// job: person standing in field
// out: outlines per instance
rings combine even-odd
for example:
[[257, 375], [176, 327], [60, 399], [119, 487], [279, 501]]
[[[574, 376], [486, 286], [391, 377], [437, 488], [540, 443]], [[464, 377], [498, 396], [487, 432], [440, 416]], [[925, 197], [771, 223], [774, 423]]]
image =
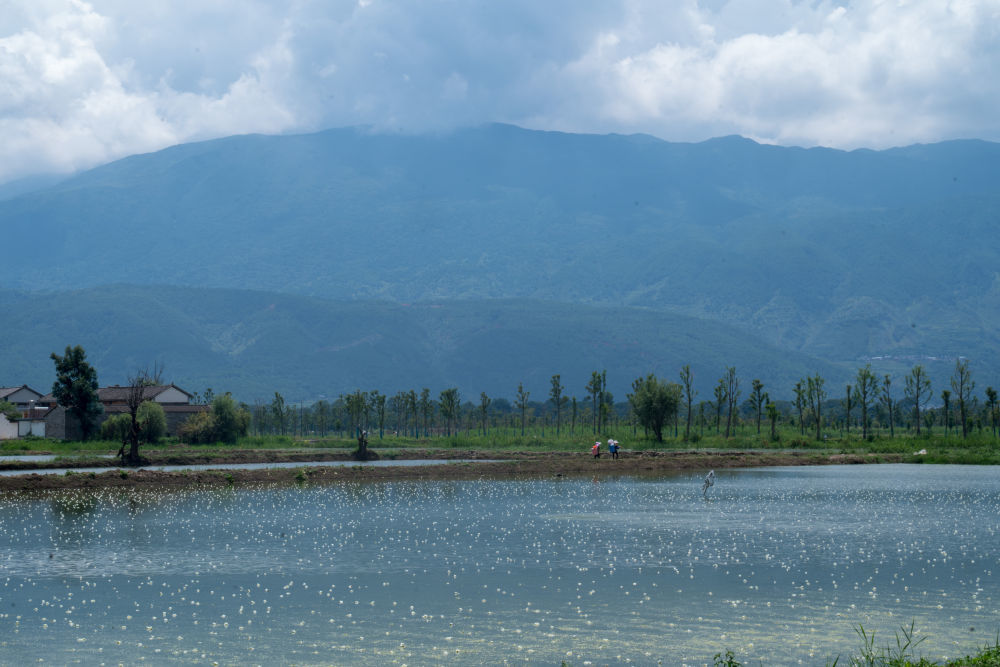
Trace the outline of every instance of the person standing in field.
[[596, 441], [592, 447], [592, 454], [595, 459], [600, 458], [600, 445], [601, 445], [600, 441]]
[[613, 459], [617, 460], [618, 458], [619, 446], [618, 441], [609, 438], [608, 443], [608, 447]]

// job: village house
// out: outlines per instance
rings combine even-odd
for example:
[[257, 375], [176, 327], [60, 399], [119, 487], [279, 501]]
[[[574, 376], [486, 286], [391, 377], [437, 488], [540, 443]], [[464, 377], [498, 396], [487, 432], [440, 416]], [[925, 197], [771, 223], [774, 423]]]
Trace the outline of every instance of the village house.
[[[79, 423], [64, 407], [59, 405], [52, 393], [43, 395], [24, 384], [22, 387], [0, 389], [0, 399], [14, 404], [21, 413], [21, 418], [12, 422], [0, 415], [0, 440], [33, 435], [52, 439], [75, 440], [83, 438]], [[168, 435], [175, 435], [181, 425], [193, 414], [210, 410], [210, 406], [191, 404], [192, 395], [174, 384], [149, 386], [143, 389], [143, 400], [156, 402], [164, 409]], [[98, 399], [103, 408], [103, 414], [98, 418], [97, 429], [109, 416], [128, 412], [127, 399], [129, 387], [115, 386], [98, 388]]]
[[26, 384], [19, 387], [6, 387], [0, 388], [0, 402], [6, 402], [12, 404], [20, 413], [20, 418], [11, 421], [4, 415], [0, 415], [0, 440], [13, 439], [30, 435], [37, 435], [41, 437], [45, 435], [44, 413], [48, 411], [48, 406], [39, 404], [43, 395]]

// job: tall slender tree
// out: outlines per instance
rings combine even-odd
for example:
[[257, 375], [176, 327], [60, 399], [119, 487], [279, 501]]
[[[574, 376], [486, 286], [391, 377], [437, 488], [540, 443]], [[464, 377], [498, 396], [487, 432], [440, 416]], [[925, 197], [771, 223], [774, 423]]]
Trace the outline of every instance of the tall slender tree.
[[870, 410], [877, 398], [878, 382], [876, 377], [869, 364], [857, 371], [854, 389], [854, 396], [856, 404], [861, 408], [862, 439], [868, 439], [870, 426]]
[[996, 438], [998, 430], [998, 395], [996, 390], [992, 387], [987, 387], [985, 391], [993, 436]]
[[421, 391], [419, 400], [420, 412], [422, 419], [424, 437], [429, 437], [429, 429], [435, 413], [436, 406], [430, 395], [430, 389], [425, 387]]
[[951, 420], [950, 415], [950, 404], [951, 392], [946, 389], [941, 392], [941, 397], [943, 404], [943, 420], [946, 435], [950, 435]]
[[891, 375], [885, 374], [883, 378], [882, 385], [879, 394], [879, 398], [885, 408], [887, 413], [890, 432], [890, 437], [894, 439], [895, 407], [895, 403], [891, 388]]
[[756, 378], [752, 380], [752, 388], [750, 398], [755, 413], [756, 429], [757, 436], [760, 434], [762, 417], [766, 394], [762, 391], [764, 386], [760, 380]]
[[816, 435], [816, 440], [822, 440], [822, 403], [826, 397], [826, 393], [823, 388], [825, 381], [818, 373], [816, 375], [807, 379], [807, 398], [815, 421]]
[[697, 395], [697, 391], [693, 389], [693, 376], [689, 365], [685, 365], [681, 368], [680, 375], [682, 390], [682, 394], [686, 407], [686, 418], [685, 441], [690, 440], [690, 436], [692, 420], [692, 405], [694, 397]]
[[724, 404], [726, 404], [727, 400], [726, 389], [727, 385], [724, 377], [718, 380], [718, 382], [714, 389], [716, 416], [716, 432], [717, 434], [721, 432], [721, 416]]
[[777, 407], [773, 402], [768, 401], [765, 407], [770, 424], [770, 428], [771, 440], [773, 441], [777, 439], [777, 422], [779, 414]]
[[931, 382], [923, 366], [917, 363], [911, 370], [905, 379], [904, 395], [913, 401], [914, 405], [914, 419], [916, 434], [920, 435], [921, 421], [920, 417], [921, 411], [932, 397]]
[[[142, 369], [128, 377], [128, 384], [126, 388], [125, 403], [129, 420], [126, 439], [119, 451], [122, 464], [129, 466], [139, 466], [146, 463], [139, 453], [140, 446], [148, 437], [148, 433], [144, 433], [144, 429], [139, 414], [145, 399], [148, 387], [159, 385], [161, 381], [161, 368], [155, 365], [153, 371]], [[128, 452], [124, 451], [127, 443], [129, 447]]]
[[522, 383], [519, 383], [515, 400], [515, 406], [519, 409], [521, 417], [521, 436], [523, 437], [525, 433], [526, 413], [528, 406], [528, 400], [530, 396], [530, 392], [524, 390]]
[[724, 377], [726, 385], [727, 421], [725, 436], [728, 440], [730, 436], [734, 425], [735, 408], [741, 393], [739, 386], [740, 384], [735, 367], [727, 367], [726, 374]]
[[853, 386], [850, 384], [846, 384], [846, 393], [843, 402], [845, 410], [845, 424], [846, 434], [850, 436], [851, 418], [851, 413], [853, 405], [852, 398]]
[[485, 392], [481, 392], [479, 408], [482, 435], [487, 436], [489, 408], [491, 400]]
[[598, 399], [602, 392], [601, 377], [601, 373], [597, 371], [593, 371], [590, 380], [587, 384], [586, 389], [589, 395], [591, 396], [593, 413], [592, 418], [594, 435], [598, 432], [599, 424], [599, 412]]
[[379, 439], [382, 440], [384, 436], [384, 432], [387, 397], [376, 389], [369, 393], [369, 408], [374, 416], [379, 430]]
[[284, 397], [279, 392], [275, 392], [270, 406], [270, 410], [274, 425], [277, 427], [279, 434], [284, 435], [286, 431], [286, 427], [288, 419], [288, 411]]
[[561, 377], [558, 373], [551, 377], [550, 399], [554, 406], [555, 410], [556, 434], [558, 438], [560, 433], [561, 415], [562, 409], [568, 401], [568, 398], [563, 395], [564, 387], [561, 382]]
[[410, 416], [409, 420], [412, 427], [412, 434], [414, 438], [418, 437], [419, 431], [418, 408], [418, 397], [415, 390], [410, 389], [406, 395], [406, 407]]
[[800, 435], [804, 436], [805, 432], [805, 409], [807, 404], [806, 399], [806, 389], [802, 379], [794, 385], [795, 400], [794, 404], [798, 414], [798, 418], [800, 429]]
[[441, 416], [445, 420], [446, 435], [450, 437], [453, 433], [452, 429], [452, 425], [457, 423], [459, 418], [460, 402], [459, 392], [457, 388], [449, 388], [440, 392], [439, 399], [439, 408]]
[[969, 432], [968, 421], [968, 408], [971, 401], [971, 393], [975, 386], [975, 382], [972, 379], [970, 370], [968, 360], [958, 359], [951, 380], [951, 386], [956, 398], [958, 405], [962, 431], [962, 437], [966, 438]]

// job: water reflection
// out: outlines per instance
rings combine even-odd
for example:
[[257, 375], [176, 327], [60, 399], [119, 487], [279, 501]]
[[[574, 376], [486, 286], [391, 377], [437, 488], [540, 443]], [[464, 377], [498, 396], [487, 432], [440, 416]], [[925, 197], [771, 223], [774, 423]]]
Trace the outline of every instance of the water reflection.
[[561, 479], [549, 481], [351, 483], [318, 487], [191, 490], [163, 492], [110, 490], [61, 492], [34, 499], [0, 495], [0, 653], [5, 661], [201, 661], [271, 663], [392, 663], [615, 662], [703, 664], [728, 647], [750, 662], [816, 664], [854, 647], [853, 623], [879, 628], [883, 635], [912, 619], [934, 634], [922, 648], [932, 657], [957, 656], [993, 639], [1000, 621], [995, 610], [1000, 487], [992, 467], [875, 466], [721, 471], [707, 503], [701, 495], [703, 472], [656, 479]]

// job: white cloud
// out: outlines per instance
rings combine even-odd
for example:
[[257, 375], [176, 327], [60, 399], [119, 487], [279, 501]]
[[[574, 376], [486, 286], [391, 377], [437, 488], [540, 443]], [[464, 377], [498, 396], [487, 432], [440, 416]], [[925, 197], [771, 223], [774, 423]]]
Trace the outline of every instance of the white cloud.
[[845, 147], [894, 145], [967, 136], [1000, 139], [1000, 86], [994, 73], [1000, 61], [1000, 0], [854, 0], [682, 0], [668, 4], [655, 0], [506, 0], [439, 0], [409, 4], [400, 0], [179, 0], [169, 3], [139, 3], [129, 0], [14, 0], [0, 18], [0, 181], [38, 171], [70, 170], [183, 141], [247, 132], [305, 131], [330, 126], [361, 124], [392, 130], [417, 131], [498, 120], [539, 128], [599, 132], [644, 131], [673, 140], [697, 140], [734, 132], [769, 142]]

